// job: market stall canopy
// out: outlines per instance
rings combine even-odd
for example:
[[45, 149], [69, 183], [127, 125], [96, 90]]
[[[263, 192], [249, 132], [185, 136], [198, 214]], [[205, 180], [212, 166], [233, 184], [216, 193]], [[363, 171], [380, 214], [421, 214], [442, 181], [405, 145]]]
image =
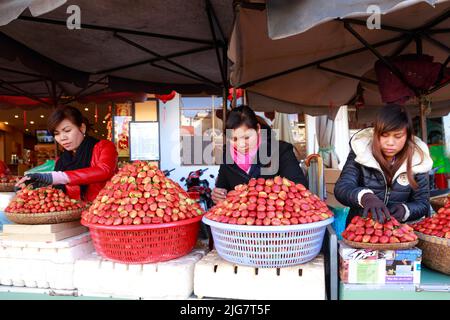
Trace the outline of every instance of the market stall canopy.
[[[47, 1], [54, 4], [54, 9], [38, 17], [26, 11], [9, 23], [0, 27], [0, 95], [21, 95], [35, 99], [41, 97], [81, 97], [107, 91], [134, 91], [167, 94], [174, 90], [180, 93], [204, 93], [221, 95], [228, 82], [226, 50], [227, 38], [231, 31], [234, 13], [230, 0], [203, 0], [185, 1], [181, 0], [159, 1], [136, 0], [132, 2], [103, 0], [95, 1], [82, 0], [68, 1], [61, 6], [60, 1]], [[80, 8], [80, 29], [69, 29], [70, 22], [75, 18], [67, 10], [72, 4]], [[4, 12], [0, 10], [0, 21], [12, 20], [14, 14], [4, 18]]]
[[[312, 115], [327, 114], [332, 117], [336, 114], [338, 107], [354, 100], [360, 82], [377, 84], [376, 77], [365, 79], [364, 75], [374, 68], [375, 63], [382, 58], [408, 54], [426, 54], [433, 57], [435, 61], [445, 66], [450, 53], [450, 46], [446, 44], [450, 25], [450, 1], [445, 0], [439, 1], [324, 1], [317, 0], [291, 1], [245, 1], [238, 4], [235, 22], [230, 41], [228, 54], [233, 63], [231, 75], [231, 84], [236, 87], [247, 88], [249, 104], [258, 111], [274, 110], [291, 113], [304, 112]], [[448, 107], [440, 112], [450, 112], [450, 88], [439, 82], [430, 98], [434, 104], [443, 101]], [[378, 29], [368, 29], [366, 20], [373, 14], [367, 12], [369, 5], [378, 5], [381, 23]]]

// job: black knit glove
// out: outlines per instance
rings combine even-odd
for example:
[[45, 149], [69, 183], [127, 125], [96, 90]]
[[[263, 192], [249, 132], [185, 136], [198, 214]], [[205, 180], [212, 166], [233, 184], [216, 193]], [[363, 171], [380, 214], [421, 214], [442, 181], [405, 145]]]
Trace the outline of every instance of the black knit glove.
[[398, 221], [402, 222], [405, 216], [406, 212], [404, 205], [400, 204], [398, 204], [391, 208], [390, 212], [391, 216], [396, 218]]
[[31, 184], [34, 188], [38, 188], [45, 187], [51, 185], [52, 185], [53, 181], [52, 174], [50, 173], [30, 173], [32, 174], [28, 174], [25, 176], [30, 178], [24, 182], [27, 185]]
[[376, 220], [380, 223], [384, 224], [386, 220], [390, 220], [390, 215], [389, 211], [384, 202], [380, 200], [377, 196], [371, 193], [366, 193], [368, 194], [364, 194], [361, 200], [361, 203], [364, 209], [363, 213], [363, 217], [367, 217], [369, 212], [371, 213], [372, 219]]

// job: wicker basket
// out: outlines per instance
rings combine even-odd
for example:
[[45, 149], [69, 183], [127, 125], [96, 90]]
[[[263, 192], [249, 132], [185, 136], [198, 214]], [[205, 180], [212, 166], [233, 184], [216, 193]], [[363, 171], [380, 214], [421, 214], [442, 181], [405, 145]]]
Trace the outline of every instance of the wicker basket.
[[419, 238], [419, 242], [418, 246], [422, 251], [422, 260], [423, 264], [430, 268], [443, 273], [450, 275], [450, 239], [446, 239], [433, 236], [426, 235], [420, 232], [416, 232]]
[[54, 224], [66, 222], [70, 222], [80, 220], [82, 211], [85, 209], [80, 207], [80, 209], [74, 210], [56, 212], [40, 213], [19, 213], [5, 212], [5, 216], [11, 221], [18, 224], [36, 225], [39, 224]]
[[450, 194], [445, 194], [447, 195], [443, 195], [435, 197], [430, 198], [430, 203], [434, 211], [437, 212], [440, 208], [444, 207], [445, 204], [448, 200], [450, 196]]
[[14, 189], [15, 183], [0, 183], [0, 192], [14, 192]]
[[350, 241], [346, 239], [343, 239], [343, 242], [349, 246], [355, 248], [367, 249], [376, 250], [396, 250], [409, 249], [414, 247], [418, 244], [419, 240], [413, 241], [414, 242], [393, 243], [379, 244], [365, 243]]

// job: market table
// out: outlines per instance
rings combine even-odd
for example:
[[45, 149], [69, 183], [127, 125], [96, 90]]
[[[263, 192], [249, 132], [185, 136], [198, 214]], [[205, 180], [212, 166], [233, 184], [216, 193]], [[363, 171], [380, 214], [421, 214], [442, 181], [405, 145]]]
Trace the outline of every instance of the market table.
[[92, 297], [81, 296], [59, 295], [51, 295], [47, 293], [43, 292], [0, 292], [0, 300], [103, 300], [107, 299], [118, 300], [124, 300], [122, 299], [114, 298]]
[[421, 274], [421, 281], [420, 285], [412, 284], [400, 284], [378, 285], [350, 284], [345, 284], [340, 281], [339, 290], [339, 299], [342, 300], [450, 300], [450, 276], [424, 267], [422, 267]]

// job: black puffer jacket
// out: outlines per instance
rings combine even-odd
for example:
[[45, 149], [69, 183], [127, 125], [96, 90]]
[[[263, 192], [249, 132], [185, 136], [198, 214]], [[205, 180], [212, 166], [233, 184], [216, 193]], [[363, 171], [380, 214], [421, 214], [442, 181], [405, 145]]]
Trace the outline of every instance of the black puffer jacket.
[[278, 148], [273, 147], [275, 154], [272, 155], [271, 130], [268, 130], [268, 138], [263, 140], [257, 154], [257, 162], [252, 165], [248, 174], [244, 171], [233, 161], [229, 152], [225, 152], [229, 146], [224, 145], [224, 164], [221, 164], [219, 169], [216, 187], [225, 189], [228, 191], [233, 190], [236, 185], [245, 184], [252, 178], [257, 178], [261, 177], [267, 179], [272, 178], [278, 175], [286, 178], [296, 183], [301, 183], [308, 188], [307, 180], [300, 167], [299, 163], [294, 154], [292, 144], [282, 141], [278, 141]]
[[429, 192], [428, 175], [433, 163], [430, 157], [427, 145], [416, 137], [416, 142], [418, 146], [423, 152], [423, 159], [417, 150], [413, 156], [412, 167], [415, 179], [418, 184], [418, 188], [414, 190], [409, 184], [406, 173], [406, 163], [402, 165], [394, 176], [392, 185], [387, 187], [385, 177], [378, 163], [371, 152], [373, 135], [373, 128], [367, 128], [356, 133], [352, 138], [350, 144], [351, 150], [341, 174], [335, 186], [334, 192], [336, 199], [345, 205], [351, 208], [347, 222], [356, 215], [362, 215], [363, 209], [360, 203], [362, 195], [368, 192], [372, 192], [386, 204], [389, 210], [396, 204], [405, 204], [407, 215], [406, 221], [411, 221], [416, 220], [423, 216], [428, 215], [429, 211]]

